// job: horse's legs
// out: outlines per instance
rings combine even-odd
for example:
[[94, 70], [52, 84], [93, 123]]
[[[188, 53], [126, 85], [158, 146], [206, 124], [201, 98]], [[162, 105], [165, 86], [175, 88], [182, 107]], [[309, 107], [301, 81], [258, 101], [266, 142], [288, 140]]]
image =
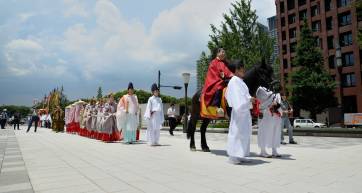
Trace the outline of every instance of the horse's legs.
[[207, 144], [206, 137], [206, 133], [207, 127], [210, 122], [210, 119], [203, 119], [202, 124], [200, 128], [201, 136], [201, 147], [204, 152], [210, 152], [210, 150]]
[[194, 137], [196, 128], [197, 119], [195, 117], [191, 117], [191, 118], [188, 124], [187, 134], [187, 138], [190, 139], [190, 150], [192, 151], [196, 151], [195, 141]]

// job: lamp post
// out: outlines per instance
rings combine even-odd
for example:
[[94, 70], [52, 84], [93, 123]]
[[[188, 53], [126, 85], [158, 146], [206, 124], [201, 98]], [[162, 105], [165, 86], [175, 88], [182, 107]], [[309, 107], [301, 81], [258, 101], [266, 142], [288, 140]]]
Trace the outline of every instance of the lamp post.
[[172, 88], [176, 90], [179, 90], [183, 88], [180, 86], [173, 86], [161, 85], [160, 79], [161, 77], [161, 73], [159, 69], [158, 74], [158, 85], [159, 91], [161, 87], [167, 87]]
[[339, 92], [340, 98], [339, 105], [341, 116], [340, 118], [341, 122], [341, 126], [343, 126], [344, 122], [344, 117], [343, 100], [343, 86], [342, 69], [343, 68], [342, 59], [341, 48], [338, 42], [336, 44], [336, 71], [338, 72], [339, 76]]
[[190, 78], [190, 73], [183, 73], [182, 75], [185, 87], [185, 109], [184, 120], [183, 133], [186, 133], [187, 131], [188, 116], [188, 112], [187, 97], [187, 91], [188, 85]]

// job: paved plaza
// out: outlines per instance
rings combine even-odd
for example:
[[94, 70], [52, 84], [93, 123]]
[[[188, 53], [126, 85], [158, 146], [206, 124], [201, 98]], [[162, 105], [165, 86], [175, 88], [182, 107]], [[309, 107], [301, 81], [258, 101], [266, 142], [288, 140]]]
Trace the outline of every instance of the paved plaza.
[[[165, 193], [175, 192], [196, 193], [220, 193], [224, 192], [237, 193], [241, 192], [250, 193], [293, 193], [306, 192], [320, 193], [324, 192], [333, 193], [353, 193], [362, 192], [362, 138], [295, 137], [299, 145], [284, 145], [279, 149], [284, 158], [278, 159], [261, 158], [257, 156], [258, 150], [256, 142], [256, 136], [253, 136], [251, 145], [252, 157], [252, 162], [244, 165], [232, 165], [227, 162], [225, 147], [227, 134], [207, 133], [208, 141], [212, 153], [205, 153], [200, 151], [191, 152], [184, 134], [178, 132], [172, 137], [165, 131], [161, 132], [161, 147], [149, 147], [143, 140], [139, 144], [129, 145], [121, 143], [104, 143], [99, 141], [65, 133], [54, 133], [47, 129], [40, 128], [36, 134], [32, 131], [26, 134], [23, 126], [21, 131], [14, 131], [10, 129], [0, 130], [0, 193], [23, 193], [27, 192], [46, 193], [138, 193], [146, 192]], [[199, 150], [199, 132], [196, 137]], [[145, 134], [142, 130], [141, 139], [145, 139]]]

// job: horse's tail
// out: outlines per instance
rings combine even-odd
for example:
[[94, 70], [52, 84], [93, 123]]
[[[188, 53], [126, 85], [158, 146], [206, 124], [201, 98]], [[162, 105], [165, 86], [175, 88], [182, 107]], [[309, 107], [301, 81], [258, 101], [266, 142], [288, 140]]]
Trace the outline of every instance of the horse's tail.
[[187, 139], [190, 139], [191, 136], [194, 135], [196, 129], [196, 125], [198, 118], [199, 120], [200, 112], [200, 99], [199, 101], [201, 94], [201, 90], [200, 90], [196, 92], [192, 98], [191, 113], [190, 121], [188, 122], [187, 133]]

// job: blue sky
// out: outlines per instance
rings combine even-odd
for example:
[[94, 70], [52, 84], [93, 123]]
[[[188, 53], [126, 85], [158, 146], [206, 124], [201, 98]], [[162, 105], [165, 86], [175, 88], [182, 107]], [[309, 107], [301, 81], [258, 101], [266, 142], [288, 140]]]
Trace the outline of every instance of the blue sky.
[[[188, 72], [192, 74], [190, 85], [190, 92], [194, 92], [196, 85], [196, 66], [195, 62], [202, 51], [207, 50], [206, 45], [209, 38], [210, 24], [219, 24], [223, 13], [228, 12], [232, 0], [84, 0], [0, 0], [0, 104], [17, 104], [30, 105], [34, 99], [40, 99], [53, 88], [63, 85], [68, 98], [75, 99], [95, 96], [98, 86], [102, 86], [105, 94], [125, 89], [129, 81], [133, 82], [136, 88], [148, 90], [152, 83], [157, 81], [157, 71], [161, 69], [162, 75], [161, 83], [171, 85], [183, 85], [181, 76], [182, 72]], [[266, 18], [275, 14], [274, 0], [253, 0], [253, 6], [257, 11], [260, 22], [266, 24]], [[177, 91], [164, 88], [162, 93], [179, 97], [183, 96], [183, 91]]]

